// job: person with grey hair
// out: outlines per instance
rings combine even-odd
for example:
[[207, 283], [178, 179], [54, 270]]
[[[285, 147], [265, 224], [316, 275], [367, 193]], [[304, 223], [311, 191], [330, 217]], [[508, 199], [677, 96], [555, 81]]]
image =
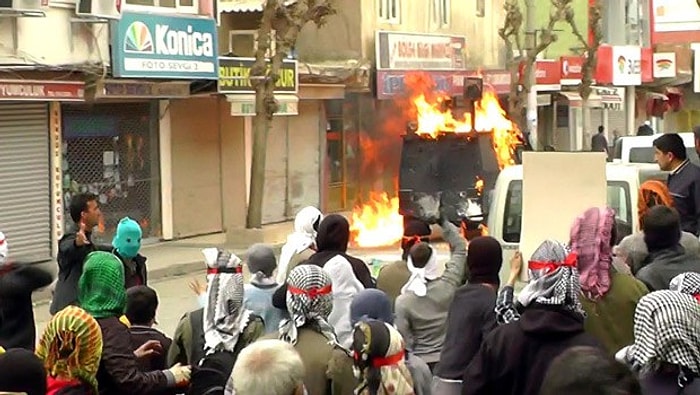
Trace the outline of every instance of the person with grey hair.
[[254, 244], [248, 249], [247, 254], [246, 263], [251, 275], [249, 283], [245, 284], [244, 293], [244, 307], [262, 318], [265, 324], [265, 333], [269, 333], [276, 332], [282, 319], [286, 316], [285, 311], [274, 307], [272, 303], [272, 297], [279, 284], [275, 280], [273, 276], [277, 263], [274, 252], [271, 247], [263, 244]]
[[305, 395], [306, 391], [303, 382], [305, 374], [305, 367], [300, 356], [291, 344], [281, 340], [273, 339], [265, 339], [256, 342], [243, 349], [239, 355], [225, 389], [224, 395]]

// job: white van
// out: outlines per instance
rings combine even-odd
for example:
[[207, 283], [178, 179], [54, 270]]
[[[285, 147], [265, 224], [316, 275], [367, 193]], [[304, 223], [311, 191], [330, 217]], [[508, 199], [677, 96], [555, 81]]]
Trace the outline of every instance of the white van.
[[[653, 141], [664, 134], [656, 134], [649, 136], [625, 136], [618, 139], [613, 149], [613, 161], [625, 163], [655, 163], [654, 158], [654, 154]], [[686, 148], [686, 152], [688, 157], [693, 163], [700, 164], [700, 160], [695, 150], [695, 141], [693, 133], [678, 133], [683, 140]]]
[[[504, 168], [498, 176], [494, 190], [491, 191], [487, 225], [488, 225], [489, 235], [495, 238], [501, 243], [503, 250], [503, 267], [500, 274], [501, 282], [507, 281], [510, 268], [509, 264], [510, 260], [519, 247], [522, 223], [522, 187], [523, 169], [521, 164]], [[608, 206], [615, 210], [619, 228], [624, 234], [629, 234], [639, 229], [637, 213], [638, 190], [642, 182], [651, 179], [657, 179], [666, 182], [667, 172], [661, 171], [657, 164], [635, 163], [607, 163], [606, 168]], [[565, 243], [569, 240], [560, 240]], [[570, 221], [573, 225], [574, 218]]]

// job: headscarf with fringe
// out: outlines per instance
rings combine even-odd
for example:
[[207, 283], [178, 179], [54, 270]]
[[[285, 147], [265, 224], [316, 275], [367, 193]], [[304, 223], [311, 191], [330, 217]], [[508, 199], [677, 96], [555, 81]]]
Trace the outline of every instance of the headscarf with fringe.
[[646, 213], [651, 207], [659, 205], [670, 207], [674, 207], [674, 201], [667, 186], [663, 181], [655, 180], [648, 180], [643, 183], [640, 186], [638, 194], [638, 216], [640, 228], [642, 227], [643, 222], [643, 218]]
[[611, 240], [615, 223], [615, 212], [609, 208], [590, 208], [576, 219], [570, 233], [570, 249], [577, 254], [577, 268], [580, 275], [580, 285], [585, 296], [591, 299], [598, 299], [603, 296], [609, 291], [611, 283], [610, 268], [612, 261], [612, 251]]
[[90, 386], [94, 393], [98, 394], [98, 385], [96, 377], [102, 355], [103, 341], [101, 330], [96, 320], [84, 310], [75, 306], [68, 306], [54, 315], [43, 332], [36, 351], [37, 356], [42, 360], [48, 375], [52, 377], [70, 380], [76, 379]]
[[210, 248], [202, 251], [209, 271], [213, 276], [207, 285], [207, 297], [204, 312], [203, 327], [205, 339], [205, 351], [206, 355], [219, 351], [233, 352], [235, 348], [241, 333], [248, 324], [252, 312], [246, 309], [243, 304], [244, 292], [244, 283], [242, 271], [242, 262], [240, 258], [228, 251], [215, 248]]

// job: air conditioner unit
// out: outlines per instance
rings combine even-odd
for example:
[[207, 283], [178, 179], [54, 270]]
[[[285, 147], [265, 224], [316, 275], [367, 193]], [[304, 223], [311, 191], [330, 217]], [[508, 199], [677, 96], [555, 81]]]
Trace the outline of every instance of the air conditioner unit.
[[[229, 30], [229, 52], [239, 57], [254, 57], [258, 46], [258, 30]], [[270, 59], [274, 54], [276, 49], [275, 30], [271, 30], [271, 37], [270, 48], [265, 56]]]
[[93, 20], [97, 21], [116, 20], [121, 19], [122, 11], [122, 0], [78, 0], [76, 4], [76, 14], [80, 19]]
[[23, 16], [45, 16], [45, 12], [48, 6], [48, 0], [0, 0], [0, 14]]

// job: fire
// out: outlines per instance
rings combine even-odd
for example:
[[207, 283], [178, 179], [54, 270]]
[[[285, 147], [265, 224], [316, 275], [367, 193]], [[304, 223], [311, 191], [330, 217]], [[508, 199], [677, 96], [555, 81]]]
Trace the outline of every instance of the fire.
[[[494, 91], [489, 89], [485, 86], [482, 99], [474, 104], [476, 117], [475, 128], [477, 132], [486, 132], [493, 131], [494, 148], [500, 169], [514, 164], [514, 148], [520, 141], [520, 135], [517, 125], [508, 118], [505, 111], [501, 106]], [[472, 122], [470, 113], [455, 117], [451, 109], [444, 109], [444, 103], [448, 96], [439, 97], [432, 103], [427, 100], [425, 94], [419, 94], [412, 102], [415, 107], [417, 120], [417, 128], [416, 133], [428, 137], [436, 138], [440, 133], [467, 133], [472, 131]]]
[[[500, 169], [515, 164], [515, 148], [521, 141], [521, 134], [516, 124], [509, 119], [500, 104], [495, 91], [484, 84], [482, 99], [474, 104], [475, 123], [472, 129], [471, 113], [457, 114], [447, 105], [451, 100], [448, 94], [435, 93], [431, 82], [420, 74], [406, 76], [406, 84], [418, 91], [410, 97], [410, 118], [416, 120], [416, 133], [426, 138], [435, 138], [442, 133], [492, 132], [493, 136], [493, 146]], [[401, 240], [403, 233], [403, 217], [398, 214], [399, 198], [389, 198], [386, 193], [372, 193], [368, 202], [354, 208], [351, 223], [351, 233], [355, 244], [360, 247], [373, 247], [393, 245]], [[480, 196], [484, 188], [484, 181], [477, 177], [474, 186]], [[488, 235], [488, 228], [482, 224], [479, 228], [482, 235]]]
[[391, 198], [385, 193], [372, 192], [368, 203], [361, 206], [356, 206], [353, 210], [350, 230], [354, 243], [360, 247], [376, 247], [392, 245], [401, 240], [403, 233], [403, 217], [398, 213], [399, 203], [398, 197]]

